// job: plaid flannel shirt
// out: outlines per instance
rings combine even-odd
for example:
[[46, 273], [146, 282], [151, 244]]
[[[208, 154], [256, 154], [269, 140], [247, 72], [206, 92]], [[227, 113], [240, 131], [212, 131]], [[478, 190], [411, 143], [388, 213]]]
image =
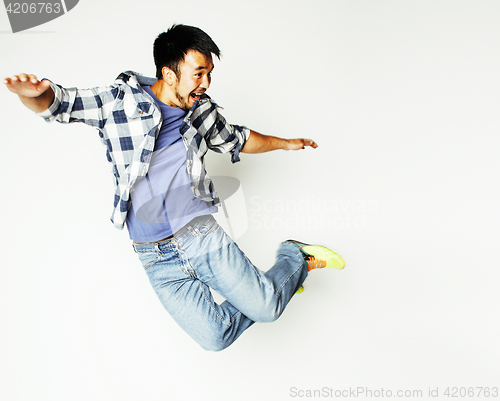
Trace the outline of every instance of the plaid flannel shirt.
[[[150, 86], [156, 82], [156, 78], [149, 78], [130, 71], [119, 74], [113, 85], [88, 89], [64, 88], [51, 82], [51, 86], [55, 94], [54, 101], [48, 110], [38, 114], [48, 122], [55, 121], [63, 123], [82, 122], [98, 129], [100, 137], [106, 148], [107, 159], [111, 163], [115, 181], [114, 207], [111, 219], [117, 229], [123, 228], [130, 205], [130, 196], [135, 184], [147, 174], [155, 143], [162, 121], [161, 112], [151, 97], [143, 90], [142, 86]], [[194, 196], [215, 205], [221, 204], [212, 182], [203, 165], [203, 157], [209, 149], [220, 153], [231, 152], [233, 164], [239, 160], [239, 154], [249, 136], [249, 129], [242, 126], [228, 124], [218, 111], [219, 106], [205, 94], [201, 100], [196, 102], [184, 118], [180, 131], [187, 149], [187, 170]]]

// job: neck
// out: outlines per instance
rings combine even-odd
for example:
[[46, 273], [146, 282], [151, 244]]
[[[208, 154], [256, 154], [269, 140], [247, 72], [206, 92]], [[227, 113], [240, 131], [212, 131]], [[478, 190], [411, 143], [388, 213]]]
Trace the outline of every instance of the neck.
[[176, 107], [177, 107], [173, 101], [172, 100], [171, 94], [169, 92], [170, 87], [162, 80], [158, 80], [150, 87], [152, 91], [159, 100], [169, 106]]

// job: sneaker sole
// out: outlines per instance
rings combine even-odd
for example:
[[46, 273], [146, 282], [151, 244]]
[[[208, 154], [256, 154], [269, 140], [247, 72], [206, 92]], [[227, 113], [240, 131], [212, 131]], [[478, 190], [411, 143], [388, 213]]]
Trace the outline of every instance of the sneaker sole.
[[331, 268], [339, 270], [343, 269], [345, 266], [345, 262], [340, 255], [328, 248], [323, 246], [317, 245], [305, 245], [300, 249], [309, 255], [313, 256], [317, 259], [326, 260], [326, 268]]

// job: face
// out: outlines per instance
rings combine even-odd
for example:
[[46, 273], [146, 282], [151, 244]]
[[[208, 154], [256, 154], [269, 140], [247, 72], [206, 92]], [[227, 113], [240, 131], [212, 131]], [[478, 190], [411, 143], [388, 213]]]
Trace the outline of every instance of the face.
[[202, 53], [191, 50], [186, 53], [184, 62], [180, 66], [180, 77], [176, 78], [173, 88], [175, 92], [176, 102], [173, 106], [189, 111], [196, 100], [199, 100], [201, 95], [209, 88], [211, 81], [211, 74], [214, 67], [211, 57], [207, 58]]

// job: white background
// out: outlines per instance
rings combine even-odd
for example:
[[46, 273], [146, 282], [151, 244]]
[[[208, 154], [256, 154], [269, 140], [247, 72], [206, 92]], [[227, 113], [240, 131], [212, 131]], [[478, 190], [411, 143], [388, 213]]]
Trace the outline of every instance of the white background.
[[130, 244], [126, 231], [117, 231], [109, 221], [113, 194], [111, 173], [96, 131], [84, 126], [47, 124], [32, 114], [5, 88], [0, 89], [1, 249], [0, 288], [0, 399], [5, 401], [256, 400], [306, 399], [307, 390], [365, 388], [372, 390], [422, 390], [424, 397], [438, 387], [441, 400], [447, 387], [500, 387], [499, 258], [499, 211], [500, 1], [363, 1], [291, 0], [133, 1], [108, 2], [83, 0], [69, 14], [23, 33], [11, 34], [6, 12], [0, 12], [0, 76], [29, 71], [67, 86], [85, 87], [109, 84], [123, 70], [131, 69], [153, 76], [152, 41], [174, 22], [197, 25], [209, 33], [224, 53], [216, 64], [210, 95], [225, 107], [224, 115], [233, 123], [244, 124], [264, 133], [285, 137], [313, 137], [320, 146], [315, 150], [242, 156], [242, 163], [231, 165], [228, 156], [209, 156], [209, 173], [237, 177], [242, 183], [249, 227], [237, 243], [261, 270], [270, 268], [279, 242], [291, 237], [332, 246], [348, 263], [344, 271], [315, 271], [307, 279], [304, 293], [294, 298], [278, 322], [254, 325], [223, 353], [205, 352], [177, 327], [160, 305]]

